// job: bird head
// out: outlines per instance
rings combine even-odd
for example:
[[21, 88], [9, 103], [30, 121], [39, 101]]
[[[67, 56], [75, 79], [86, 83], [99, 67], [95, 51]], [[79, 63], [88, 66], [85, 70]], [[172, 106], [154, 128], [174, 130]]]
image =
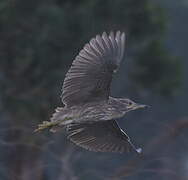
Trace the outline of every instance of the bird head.
[[129, 99], [123, 98], [124, 99], [120, 99], [120, 102], [125, 112], [126, 112], [138, 109], [143, 108], [149, 107], [150, 106], [136, 103]]

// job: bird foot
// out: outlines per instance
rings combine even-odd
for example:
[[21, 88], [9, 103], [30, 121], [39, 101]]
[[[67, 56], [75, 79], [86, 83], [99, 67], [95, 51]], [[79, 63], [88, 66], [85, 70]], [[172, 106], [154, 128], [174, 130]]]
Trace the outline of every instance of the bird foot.
[[43, 130], [47, 128], [49, 128], [58, 124], [57, 122], [43, 121], [42, 124], [39, 124], [37, 129], [34, 130], [34, 132], [38, 132]]

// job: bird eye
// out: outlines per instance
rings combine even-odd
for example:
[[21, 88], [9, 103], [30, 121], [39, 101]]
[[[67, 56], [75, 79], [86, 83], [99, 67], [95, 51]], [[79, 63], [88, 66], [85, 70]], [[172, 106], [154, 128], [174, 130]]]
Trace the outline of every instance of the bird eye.
[[132, 102], [129, 101], [128, 104], [129, 106], [132, 105]]

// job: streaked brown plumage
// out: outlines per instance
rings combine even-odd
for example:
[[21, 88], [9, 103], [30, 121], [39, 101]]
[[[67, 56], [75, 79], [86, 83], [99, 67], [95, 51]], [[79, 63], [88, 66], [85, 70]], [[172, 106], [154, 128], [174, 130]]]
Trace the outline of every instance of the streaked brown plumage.
[[71, 67], [66, 75], [63, 86], [62, 100], [65, 106], [60, 108], [57, 108], [51, 119], [51, 122], [45, 122], [36, 130], [41, 130], [47, 127], [51, 127], [51, 131], [55, 131], [58, 127], [66, 127], [69, 139], [76, 144], [89, 150], [104, 152], [127, 152], [132, 149], [139, 153], [141, 150], [134, 147], [126, 133], [120, 128], [115, 120], [113, 120], [124, 116], [129, 111], [145, 107], [145, 105], [139, 105], [128, 99], [124, 98], [116, 98], [110, 97], [110, 86], [113, 74], [115, 73], [119, 66], [124, 54], [125, 38], [125, 34], [119, 31], [115, 34], [112, 32], [108, 35], [104, 32], [102, 36], [98, 35], [85, 45], [73, 62]]

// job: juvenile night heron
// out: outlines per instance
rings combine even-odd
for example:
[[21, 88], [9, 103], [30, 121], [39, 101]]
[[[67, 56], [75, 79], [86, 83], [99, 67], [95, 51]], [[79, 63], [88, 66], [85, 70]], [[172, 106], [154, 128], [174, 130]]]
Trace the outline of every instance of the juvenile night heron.
[[103, 36], [98, 35], [85, 45], [73, 62], [65, 78], [63, 86], [62, 101], [65, 107], [58, 107], [52, 117], [50, 122], [46, 121], [39, 125], [38, 129], [35, 131], [39, 131], [48, 127], [53, 131], [61, 127], [65, 127], [68, 134], [68, 138], [74, 143], [84, 148], [92, 151], [109, 152], [127, 152], [132, 149], [139, 153], [141, 152], [141, 149], [136, 149], [128, 136], [118, 125], [115, 119], [122, 117], [128, 112], [140, 108], [144, 108], [145, 106], [136, 103], [126, 98], [114, 98], [110, 96], [110, 86], [113, 75], [118, 68], [123, 57], [125, 42], [125, 34], [119, 31], [114, 34], [112, 31], [108, 36], [105, 32], [101, 35]]

